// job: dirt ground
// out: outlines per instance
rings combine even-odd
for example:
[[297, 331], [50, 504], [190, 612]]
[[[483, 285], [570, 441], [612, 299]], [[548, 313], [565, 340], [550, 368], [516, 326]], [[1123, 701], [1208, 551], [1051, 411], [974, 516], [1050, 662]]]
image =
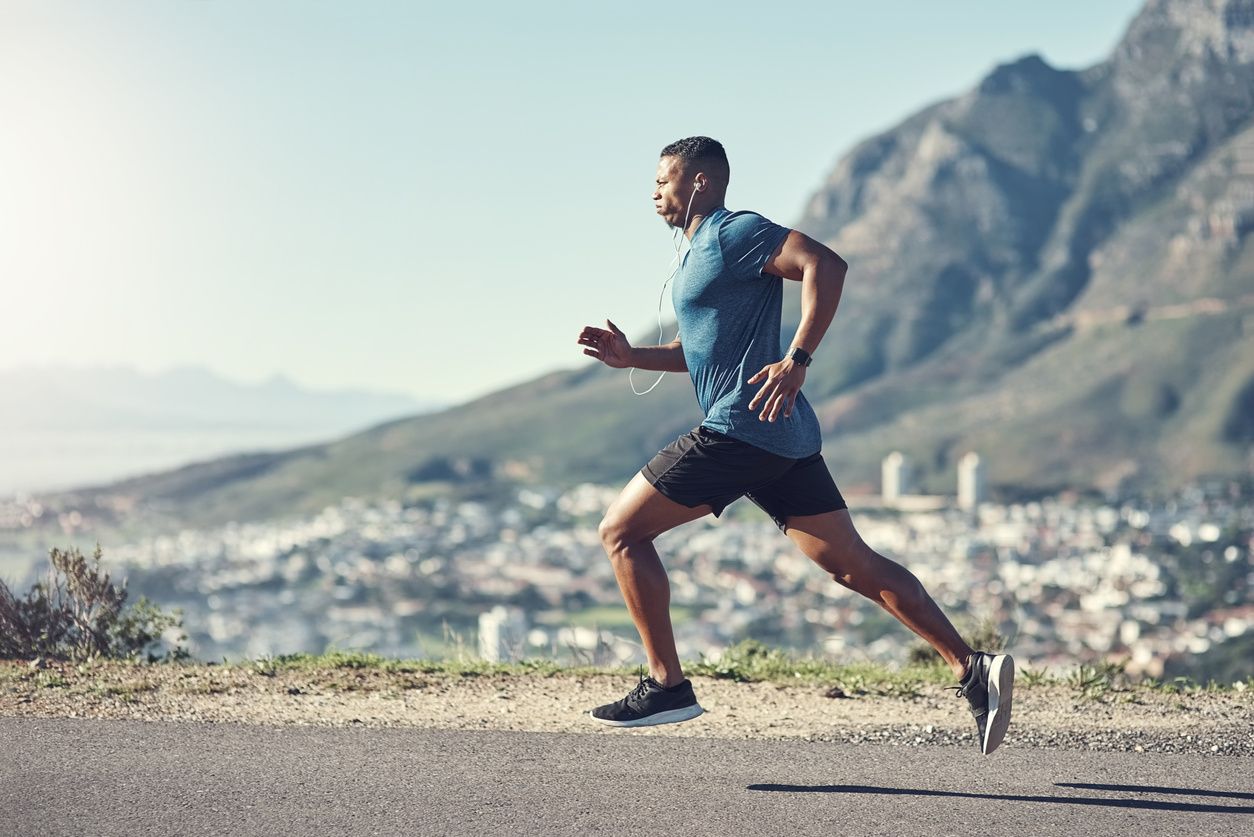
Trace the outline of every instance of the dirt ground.
[[[613, 675], [399, 673], [368, 669], [264, 670], [206, 665], [133, 665], [105, 663], [83, 668], [55, 662], [40, 668], [25, 662], [0, 661], [0, 716], [117, 718], [278, 725], [314, 725], [577, 732], [616, 735], [654, 735], [882, 742], [907, 746], [974, 746], [974, 729], [965, 701], [941, 687], [927, 686], [908, 696], [846, 695], [825, 685], [764, 683], [693, 677], [695, 692], [706, 713], [687, 723], [629, 730], [604, 727], [587, 717], [589, 708], [621, 698], [634, 684], [634, 677]], [[1254, 756], [1254, 690], [1176, 692], [1135, 687], [1087, 697], [1064, 685], [1016, 686], [1012, 724], [1004, 746], [1189, 753]]]

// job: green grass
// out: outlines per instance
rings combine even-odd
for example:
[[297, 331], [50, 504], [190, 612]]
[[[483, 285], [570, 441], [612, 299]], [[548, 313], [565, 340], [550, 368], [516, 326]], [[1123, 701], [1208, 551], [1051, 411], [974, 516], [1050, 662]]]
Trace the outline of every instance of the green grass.
[[256, 659], [226, 663], [224, 667], [250, 670], [262, 676], [273, 676], [281, 671], [310, 671], [334, 669], [369, 670], [390, 673], [434, 673], [464, 676], [482, 676], [498, 674], [551, 676], [561, 674], [604, 673], [610, 669], [587, 667], [565, 667], [553, 661], [536, 659], [509, 663], [493, 663], [471, 658], [444, 660], [410, 660], [390, 658], [368, 652], [350, 651], [333, 651], [320, 654], [301, 653], [263, 657]]
[[[898, 670], [874, 663], [843, 663], [812, 657], [799, 657], [748, 639], [729, 649], [716, 662], [703, 658], [685, 665], [688, 674], [747, 682], [767, 682], [832, 686], [833, 696], [883, 695], [907, 697], [921, 694], [925, 687], [952, 685], [952, 677], [944, 665], [914, 665]], [[401, 660], [370, 653], [351, 651], [333, 651], [321, 654], [297, 653], [228, 663], [227, 667], [249, 670], [261, 676], [274, 676], [281, 671], [309, 671], [333, 669], [371, 670], [389, 673], [433, 673], [461, 676], [509, 675], [513, 676], [600, 675], [635, 676], [639, 666], [610, 667], [598, 666], [568, 667], [549, 660], [531, 659], [508, 663], [494, 663], [468, 658], [449, 660]]]
[[[910, 698], [955, 685], [947, 667], [938, 663], [915, 663], [899, 668], [872, 662], [842, 662], [831, 659], [798, 655], [748, 639], [726, 650], [716, 659], [701, 658], [684, 662], [687, 674], [749, 683], [758, 682], [828, 687], [830, 697], [884, 696]], [[517, 677], [591, 676], [606, 675], [635, 678], [640, 666], [570, 666], [546, 659], [526, 659], [518, 662], [490, 663], [466, 654], [450, 659], [398, 659], [361, 651], [334, 650], [318, 654], [298, 653], [222, 662], [222, 670], [245, 671], [260, 677], [274, 677], [283, 672], [377, 672], [385, 674], [429, 674], [460, 677], [503, 675]], [[1254, 698], [1254, 676], [1231, 683], [1209, 682], [1203, 685], [1185, 677], [1164, 681], [1129, 677], [1122, 662], [1083, 665], [1058, 677], [1043, 669], [1021, 668], [1017, 685], [1021, 688], [1061, 688], [1073, 693], [1077, 700], [1103, 701], [1132, 699], [1148, 693], [1186, 696], [1204, 693], [1232, 693]], [[0, 683], [11, 687], [27, 681], [44, 688], [62, 688], [69, 684], [57, 671], [31, 671], [0, 666]], [[137, 676], [152, 666], [205, 666], [197, 660], [152, 662], [120, 660], [75, 666], [79, 675], [91, 675], [98, 666], [112, 671], [116, 665], [134, 669]], [[150, 682], [101, 685], [112, 693], [144, 691], [155, 687]], [[193, 690], [215, 693], [226, 689], [219, 683], [202, 684]]]
[[821, 658], [793, 655], [779, 649], [770, 648], [755, 640], [745, 640], [726, 650], [716, 661], [703, 659], [687, 666], [688, 673], [744, 682], [802, 683], [832, 686], [830, 693], [833, 697], [867, 695], [911, 697], [921, 694], [925, 687], [953, 685], [951, 672], [942, 664], [916, 664], [897, 669], [874, 663], [843, 663]]

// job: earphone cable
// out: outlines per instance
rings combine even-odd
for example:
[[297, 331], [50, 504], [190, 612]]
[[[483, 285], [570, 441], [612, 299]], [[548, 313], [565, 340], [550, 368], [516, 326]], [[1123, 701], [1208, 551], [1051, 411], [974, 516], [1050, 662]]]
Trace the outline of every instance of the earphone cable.
[[[662, 315], [663, 302], [667, 288], [678, 272], [682, 267], [686, 252], [681, 254], [684, 235], [690, 216], [692, 204], [699, 187], [694, 184], [694, 188], [688, 203], [683, 226], [676, 230], [673, 239], [675, 254], [671, 262], [671, 270], [663, 286], [659, 297], [657, 317], [659, 331], [658, 344], [662, 345], [663, 330]], [[656, 380], [646, 390], [638, 391], [634, 384], [634, 375], [635, 367], [630, 367], [629, 372], [629, 384], [634, 394], [640, 396], [648, 394], [659, 385], [667, 372], [661, 372]], [[680, 335], [677, 330], [676, 339]], [[692, 248], [689, 243], [689, 253]]]

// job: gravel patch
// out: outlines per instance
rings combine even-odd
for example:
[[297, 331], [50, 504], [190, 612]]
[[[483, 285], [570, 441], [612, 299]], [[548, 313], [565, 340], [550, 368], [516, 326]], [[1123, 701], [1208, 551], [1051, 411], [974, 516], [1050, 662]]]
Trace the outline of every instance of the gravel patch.
[[[694, 676], [694, 688], [706, 714], [687, 723], [631, 730], [607, 728], [588, 719], [587, 709], [623, 697], [636, 678], [623, 675], [410, 673], [367, 669], [261, 669], [217, 665], [49, 664], [41, 668], [24, 662], [0, 661], [0, 716], [162, 720], [258, 724], [504, 730], [751, 739], [800, 739], [816, 741], [873, 742], [904, 746], [975, 746], [974, 726], [964, 700], [939, 687], [926, 686], [915, 696], [846, 695], [826, 684], [751, 683]], [[1254, 693], [1250, 690], [1175, 692], [1135, 687], [1086, 698], [1065, 685], [1016, 685], [1014, 720], [1004, 746], [1234, 756], [1254, 756]]]

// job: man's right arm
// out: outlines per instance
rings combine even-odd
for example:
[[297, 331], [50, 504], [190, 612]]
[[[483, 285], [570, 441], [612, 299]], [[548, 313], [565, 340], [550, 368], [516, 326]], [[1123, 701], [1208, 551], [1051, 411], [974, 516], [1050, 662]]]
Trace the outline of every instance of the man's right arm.
[[608, 330], [586, 325], [579, 335], [578, 342], [584, 346], [584, 353], [613, 368], [623, 368], [632, 367], [643, 370], [685, 372], [687, 368], [681, 343], [678, 337], [670, 343], [665, 345], [642, 347], [632, 347], [624, 333], [607, 319]]
[[636, 347], [631, 350], [631, 365], [638, 369], [649, 371], [680, 372], [688, 372], [681, 342], [677, 339], [668, 344], [659, 346]]

